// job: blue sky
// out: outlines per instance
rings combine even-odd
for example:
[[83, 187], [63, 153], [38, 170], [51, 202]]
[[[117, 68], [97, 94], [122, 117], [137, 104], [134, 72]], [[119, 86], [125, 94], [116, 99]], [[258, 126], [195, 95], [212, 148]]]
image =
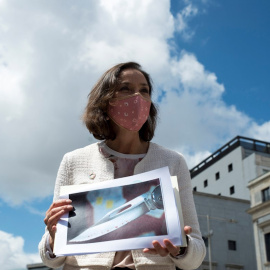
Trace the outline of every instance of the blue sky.
[[[270, 61], [269, 63], [270, 55], [269, 47], [270, 41], [270, 20], [269, 15], [270, 5], [269, 1], [260, 1], [255, 4], [254, 1], [211, 1], [204, 6], [205, 11], [190, 21], [190, 27], [196, 31], [191, 41], [183, 42], [181, 35], [176, 35], [177, 42], [181, 48], [183, 45], [186, 51], [194, 52], [200, 62], [203, 63], [206, 69], [214, 72], [217, 76], [219, 81], [225, 85], [226, 91], [223, 96], [224, 101], [228, 104], [236, 104], [239, 110], [247, 113], [253, 118], [260, 122], [269, 121], [270, 110], [269, 101], [270, 77], [269, 79]], [[171, 11], [175, 15], [183, 5], [183, 1], [172, 1]]]
[[59, 164], [65, 153], [94, 142], [80, 122], [80, 116], [86, 103], [89, 90], [102, 73], [116, 63], [131, 60], [139, 62], [152, 75], [160, 112], [160, 121], [154, 141], [184, 154], [190, 168], [238, 134], [270, 142], [270, 108], [269, 104], [270, 36], [270, 2], [266, 0], [216, 1], [204, 0], [198, 1], [136, 0], [66, 1], [0, 0], [0, 121], [1, 125], [0, 142], [1, 149], [0, 196], [0, 245], [1, 253], [0, 262], [8, 270], [25, 269], [25, 263], [38, 262], [37, 245], [44, 231], [43, 217], [52, 200], [54, 182]]

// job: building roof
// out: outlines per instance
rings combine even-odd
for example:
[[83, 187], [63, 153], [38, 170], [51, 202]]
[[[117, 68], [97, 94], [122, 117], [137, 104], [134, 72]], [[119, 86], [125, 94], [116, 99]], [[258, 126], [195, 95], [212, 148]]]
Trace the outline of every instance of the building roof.
[[256, 178], [249, 181], [248, 188], [250, 188], [255, 185], [256, 185], [261, 182], [264, 181], [265, 181], [265, 179], [269, 178], [270, 181], [270, 171], [268, 172], [263, 174]]
[[208, 193], [196, 191], [193, 191], [193, 195], [196, 196], [207, 197], [221, 200], [232, 201], [241, 203], [245, 203], [249, 205], [250, 205], [250, 200], [236, 198], [227, 196], [219, 195]]
[[270, 142], [262, 141], [249, 138], [240, 136], [237, 136], [216, 151], [201, 162], [190, 170], [191, 178], [195, 177], [197, 175], [206, 169], [225, 156], [231, 152], [238, 147], [241, 146], [246, 149], [255, 152], [270, 154]]

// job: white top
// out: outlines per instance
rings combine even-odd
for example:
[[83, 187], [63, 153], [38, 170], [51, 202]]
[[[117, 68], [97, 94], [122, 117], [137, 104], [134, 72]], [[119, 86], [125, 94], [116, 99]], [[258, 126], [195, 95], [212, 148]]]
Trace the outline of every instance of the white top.
[[[189, 170], [182, 155], [170, 150], [164, 148], [154, 143], [150, 143], [148, 151], [144, 158], [135, 166], [134, 174], [137, 174], [163, 167], [168, 165], [171, 175], [177, 175], [180, 191], [180, 195], [183, 213], [184, 225], [188, 225], [192, 227], [192, 232], [189, 236], [189, 245], [187, 253], [178, 260], [170, 256], [162, 257], [158, 255], [146, 254], [139, 250], [132, 250], [132, 254], [136, 270], [175, 270], [175, 265], [182, 269], [195, 269], [199, 267], [205, 256], [205, 246], [201, 236], [195, 207], [193, 197]], [[93, 183], [114, 179], [114, 167], [111, 161], [106, 158], [100, 153], [99, 148], [100, 143], [95, 143], [85, 147], [66, 154], [61, 163], [56, 180], [54, 196], [54, 200], [59, 199], [60, 186], [67, 185]], [[39, 245], [40, 254], [44, 264], [49, 267], [56, 268], [64, 265], [63, 270], [83, 269], [91, 270], [96, 269], [100, 270], [111, 269], [114, 260], [115, 252], [112, 252], [74, 256], [60, 257], [49, 260], [46, 256], [46, 239], [49, 233], [45, 227], [45, 233]], [[92, 178], [93, 174], [96, 177]]]

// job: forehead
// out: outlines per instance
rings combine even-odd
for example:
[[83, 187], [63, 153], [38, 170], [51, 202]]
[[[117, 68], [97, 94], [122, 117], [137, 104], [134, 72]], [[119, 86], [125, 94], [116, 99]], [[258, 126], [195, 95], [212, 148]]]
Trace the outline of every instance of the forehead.
[[146, 84], [148, 85], [147, 81], [144, 75], [139, 71], [135, 69], [126, 69], [120, 73], [119, 79], [120, 83], [133, 83]]

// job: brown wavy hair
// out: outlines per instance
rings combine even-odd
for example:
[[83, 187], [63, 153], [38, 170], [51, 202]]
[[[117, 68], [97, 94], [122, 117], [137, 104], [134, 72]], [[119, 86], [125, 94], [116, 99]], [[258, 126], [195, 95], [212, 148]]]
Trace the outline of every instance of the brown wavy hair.
[[[144, 76], [148, 84], [150, 96], [152, 96], [152, 82], [149, 74], [142, 70], [141, 66], [137, 63], [133, 62], [127, 62], [116, 65], [104, 73], [94, 86], [88, 96], [88, 102], [83, 115], [82, 118], [83, 121], [90, 133], [97, 139], [102, 140], [115, 139], [116, 135], [112, 127], [110, 119], [108, 121], [107, 109], [109, 101], [113, 96], [117, 88], [121, 72], [128, 69], [134, 69], [140, 71]], [[149, 141], [153, 138], [156, 126], [157, 120], [157, 109], [156, 105], [152, 102], [151, 104], [149, 116], [147, 120], [139, 131], [139, 135], [141, 139], [145, 141]]]

